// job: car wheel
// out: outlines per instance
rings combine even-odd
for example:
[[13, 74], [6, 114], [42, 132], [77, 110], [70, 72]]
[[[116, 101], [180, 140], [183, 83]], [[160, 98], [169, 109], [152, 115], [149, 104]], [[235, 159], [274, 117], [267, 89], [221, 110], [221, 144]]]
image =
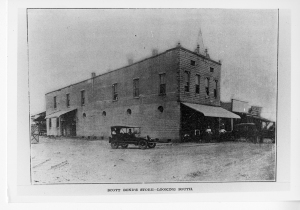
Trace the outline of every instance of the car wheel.
[[123, 148], [128, 148], [128, 144], [124, 144], [120, 146]]
[[141, 140], [139, 143], [139, 148], [144, 150], [144, 149], [148, 148], [146, 147], [148, 146], [146, 141], [145, 140]]
[[275, 138], [271, 138], [271, 142], [274, 143], [275, 143]]
[[246, 142], [250, 142], [255, 144], [255, 137], [248, 137], [250, 138], [246, 138]]
[[156, 145], [156, 143], [148, 142], [148, 147], [150, 148], [154, 148]]
[[262, 137], [259, 138], [260, 143], [264, 143], [264, 138]]
[[111, 145], [112, 150], [113, 149], [117, 149], [119, 145], [118, 144], [117, 142], [112, 142]]

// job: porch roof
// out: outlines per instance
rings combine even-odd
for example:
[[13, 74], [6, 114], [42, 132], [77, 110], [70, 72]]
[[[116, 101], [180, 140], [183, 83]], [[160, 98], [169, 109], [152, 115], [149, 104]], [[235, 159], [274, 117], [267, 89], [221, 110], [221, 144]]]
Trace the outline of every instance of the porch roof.
[[46, 119], [49, 118], [56, 118], [61, 116], [62, 115], [75, 110], [77, 109], [75, 108], [71, 109], [58, 111], [54, 113], [52, 113], [48, 115], [45, 117]]
[[193, 109], [193, 110], [197, 111], [201, 113], [205, 116], [210, 117], [230, 118], [233, 118], [240, 119], [240, 116], [237, 115], [220, 107], [216, 107], [212, 106], [198, 104], [186, 103], [181, 103], [183, 104]]

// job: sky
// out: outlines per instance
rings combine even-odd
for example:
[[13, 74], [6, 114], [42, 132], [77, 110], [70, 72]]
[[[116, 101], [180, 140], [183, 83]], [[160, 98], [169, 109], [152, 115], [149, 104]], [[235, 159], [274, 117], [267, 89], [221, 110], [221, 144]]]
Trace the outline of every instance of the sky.
[[[199, 42], [201, 50], [208, 49], [211, 59], [222, 62], [221, 75], [221, 101], [229, 102], [232, 98], [249, 102], [249, 105], [259, 106], [263, 107], [261, 116], [276, 121], [277, 69], [277, 35], [278, 27], [277, 10], [243, 10], [221, 9], [29, 9], [28, 14], [29, 77], [30, 99], [30, 112], [34, 114], [45, 111], [45, 93], [90, 78], [92, 72], [99, 74], [128, 65], [128, 58], [138, 61], [151, 56], [152, 50], [157, 48], [159, 52], [175, 47], [179, 41], [183, 47], [193, 51]], [[199, 34], [201, 29], [202, 39]]]

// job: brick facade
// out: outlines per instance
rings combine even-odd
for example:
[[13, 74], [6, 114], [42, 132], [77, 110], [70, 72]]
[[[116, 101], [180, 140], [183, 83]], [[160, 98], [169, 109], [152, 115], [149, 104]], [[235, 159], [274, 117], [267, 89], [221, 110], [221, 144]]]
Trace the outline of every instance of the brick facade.
[[[220, 106], [220, 91], [221, 69], [221, 65], [216, 62], [192, 52], [185, 49], [181, 48], [179, 52], [180, 62], [180, 76], [179, 74], [180, 82], [179, 90], [180, 92], [180, 101], [185, 102], [203, 104], [211, 105], [216, 106]], [[189, 92], [185, 91], [184, 85], [185, 81], [184, 75], [186, 71], [190, 73], [190, 83]], [[200, 75], [200, 92], [196, 94], [195, 87], [195, 82], [196, 75]], [[209, 78], [209, 96], [206, 96], [205, 87], [205, 78]], [[217, 79], [218, 83], [217, 90], [217, 98], [214, 97], [214, 83]], [[195, 62], [195, 66], [191, 65], [192, 60]], [[210, 72], [210, 68], [213, 68], [213, 72]]]
[[[214, 105], [220, 105], [220, 86], [218, 86], [218, 96], [214, 99], [212, 84], [213, 80], [218, 80], [220, 85], [220, 64], [205, 57], [192, 52], [181, 47], [177, 47], [159, 54], [122, 68], [96, 76], [84, 81], [50, 92], [46, 94], [46, 116], [59, 111], [77, 108], [76, 119], [76, 136], [99, 136], [108, 137], [110, 134], [110, 126], [117, 125], [141, 126], [141, 136], [149, 135], [154, 138], [178, 140], [180, 137], [180, 121], [181, 115], [180, 106], [180, 102], [187, 102]], [[56, 118], [52, 118], [51, 128], [49, 128], [49, 119], [47, 119], [47, 135], [62, 135], [62, 130], [56, 126]], [[187, 94], [184, 89], [184, 71], [190, 71], [190, 90]], [[205, 98], [204, 77], [210, 77], [210, 98]], [[166, 89], [165, 94], [160, 94], [160, 74], [165, 74], [165, 79]], [[195, 75], [200, 74], [200, 94], [195, 94]], [[133, 79], [138, 79], [139, 87], [139, 97], [134, 97]], [[81, 106], [81, 91], [85, 91], [85, 104]], [[114, 83], [116, 86], [117, 100], [114, 100], [113, 87]], [[70, 106], [67, 108], [67, 94], [69, 94]], [[54, 108], [54, 97], [56, 97], [56, 108]], [[195, 66], [191, 65], [191, 60], [195, 61]], [[210, 67], [214, 67], [214, 72], [210, 72]], [[163, 107], [163, 113], [158, 108], [159, 106]]]

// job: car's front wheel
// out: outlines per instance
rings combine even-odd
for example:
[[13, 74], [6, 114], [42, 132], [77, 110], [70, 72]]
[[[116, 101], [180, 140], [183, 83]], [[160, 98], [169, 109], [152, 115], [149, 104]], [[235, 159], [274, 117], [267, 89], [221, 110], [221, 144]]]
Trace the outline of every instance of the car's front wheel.
[[146, 147], [148, 146], [146, 141], [145, 140], [141, 140], [139, 143], [139, 148], [144, 150], [144, 149], [148, 148]]
[[113, 149], [117, 149], [119, 145], [118, 144], [117, 142], [112, 142], [111, 145], [112, 150]]
[[148, 147], [151, 148], [155, 148], [156, 144], [157, 143], [149, 142], [148, 143]]

